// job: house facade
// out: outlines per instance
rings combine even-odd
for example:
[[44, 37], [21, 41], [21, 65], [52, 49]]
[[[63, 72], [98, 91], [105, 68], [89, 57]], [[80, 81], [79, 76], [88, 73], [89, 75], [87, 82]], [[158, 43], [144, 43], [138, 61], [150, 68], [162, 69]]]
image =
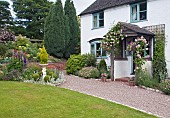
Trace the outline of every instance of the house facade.
[[169, 17], [170, 11], [169, 7], [170, 1], [168, 0], [97, 0], [80, 14], [81, 18], [81, 54], [91, 53], [96, 55], [97, 60], [104, 59], [109, 67], [110, 65], [110, 58], [108, 54], [101, 47], [101, 41], [103, 37], [109, 30], [112, 27], [113, 23], [122, 22], [124, 26], [128, 29], [128, 36], [122, 44], [120, 45], [121, 51], [115, 61], [115, 78], [128, 77], [132, 75], [134, 71], [133, 54], [128, 54], [130, 53], [125, 50], [129, 42], [135, 40], [139, 36], [144, 36], [147, 40], [149, 44], [149, 50], [145, 51], [144, 55], [146, 59], [146, 62], [143, 68], [145, 68], [151, 72], [152, 67], [153, 49], [154, 41], [152, 32], [161, 32], [165, 33], [166, 41], [165, 53], [167, 65], [168, 73], [170, 77], [170, 53], [169, 55], [170, 47], [170, 15]]

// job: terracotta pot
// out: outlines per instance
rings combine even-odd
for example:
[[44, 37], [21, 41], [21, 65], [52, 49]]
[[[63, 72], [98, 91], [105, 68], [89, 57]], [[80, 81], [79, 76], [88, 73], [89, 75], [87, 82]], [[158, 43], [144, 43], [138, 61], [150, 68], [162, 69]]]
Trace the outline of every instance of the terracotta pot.
[[106, 77], [101, 77], [101, 81], [104, 82], [106, 82]]
[[129, 86], [135, 86], [135, 81], [129, 81]]

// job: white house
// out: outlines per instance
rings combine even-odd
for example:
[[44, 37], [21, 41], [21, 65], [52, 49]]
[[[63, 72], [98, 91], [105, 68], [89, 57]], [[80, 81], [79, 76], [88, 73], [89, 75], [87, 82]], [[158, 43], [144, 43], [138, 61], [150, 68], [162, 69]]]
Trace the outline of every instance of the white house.
[[80, 14], [81, 18], [81, 53], [83, 54], [87, 53], [91, 53], [95, 54], [99, 61], [102, 57], [106, 62], [109, 67], [110, 65], [110, 58], [100, 46], [103, 36], [107, 33], [114, 23], [121, 22], [124, 27], [127, 31], [126, 32], [128, 36], [125, 41], [122, 42], [120, 46], [120, 52], [118, 52], [117, 57], [118, 57], [115, 61], [115, 78], [128, 77], [132, 75], [134, 71], [134, 67], [132, 55], [127, 53], [126, 48], [129, 42], [133, 40], [138, 36], [142, 35], [146, 38], [149, 43], [149, 49], [146, 53], [145, 51], [146, 63], [144, 67], [151, 71], [151, 64], [153, 56], [153, 47], [154, 43], [153, 36], [153, 32], [157, 31], [165, 33], [167, 43], [166, 44], [165, 51], [168, 73], [170, 77], [170, 74], [170, 36], [170, 15], [169, 17], [170, 11], [169, 7], [170, 3], [170, 0], [97, 0]]

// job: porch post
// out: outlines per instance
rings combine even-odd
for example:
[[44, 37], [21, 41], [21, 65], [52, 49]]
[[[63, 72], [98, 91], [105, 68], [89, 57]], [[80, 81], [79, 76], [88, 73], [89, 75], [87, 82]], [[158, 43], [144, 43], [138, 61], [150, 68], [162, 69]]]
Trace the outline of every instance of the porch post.
[[115, 81], [114, 74], [114, 46], [112, 46], [111, 49], [111, 53], [110, 57], [111, 63], [111, 81]]

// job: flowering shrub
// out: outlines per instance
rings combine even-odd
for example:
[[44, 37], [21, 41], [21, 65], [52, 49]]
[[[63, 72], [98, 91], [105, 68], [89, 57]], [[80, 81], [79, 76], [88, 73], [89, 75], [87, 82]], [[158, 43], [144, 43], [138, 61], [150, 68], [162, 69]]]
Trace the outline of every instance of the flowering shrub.
[[119, 44], [121, 40], [123, 40], [125, 36], [124, 36], [122, 28], [121, 30], [121, 25], [122, 24], [118, 23], [117, 24], [113, 26], [107, 34], [106, 34], [104, 39], [103, 40], [102, 44], [103, 48], [105, 48], [109, 53], [113, 48], [111, 47], [115, 47], [114, 48]]
[[0, 41], [4, 42], [13, 41], [15, 40], [15, 36], [14, 33], [9, 30], [5, 29], [0, 29]]
[[110, 52], [111, 64], [111, 70], [110, 72], [112, 82], [114, 79], [114, 64], [115, 52], [115, 48], [118, 47], [119, 44], [121, 40], [123, 40], [125, 36], [124, 37], [123, 31], [121, 27], [121, 23], [117, 23], [117, 24], [113, 26], [105, 36], [105, 37], [102, 42], [103, 49], [104, 48], [108, 51], [106, 52]]
[[170, 81], [165, 81], [167, 82], [162, 82], [160, 85], [160, 90], [164, 92], [165, 94], [170, 95]]
[[142, 70], [142, 65], [146, 63], [145, 62], [143, 54], [145, 50], [147, 50], [149, 49], [145, 47], [148, 45], [146, 40], [142, 35], [139, 39], [139, 36], [136, 40], [135, 38], [135, 42], [132, 42], [128, 45], [127, 50], [130, 51], [134, 51], [134, 62], [136, 65], [136, 71], [141, 70]]
[[82, 70], [80, 70], [78, 75], [81, 77], [88, 78], [86, 79], [91, 78], [99, 78], [100, 77], [100, 73], [97, 68], [93, 67], [87, 67], [83, 68]]
[[23, 53], [25, 57], [29, 60], [33, 61], [37, 61], [37, 57], [38, 49], [39, 48], [38, 44], [34, 43], [36, 44], [32, 44], [29, 40], [28, 38], [24, 37], [21, 35], [20, 34], [17, 38], [17, 40], [14, 44], [14, 42], [10, 45], [13, 45], [9, 47], [11, 47], [16, 46], [14, 47], [15, 51], [16, 51], [16, 50]]

